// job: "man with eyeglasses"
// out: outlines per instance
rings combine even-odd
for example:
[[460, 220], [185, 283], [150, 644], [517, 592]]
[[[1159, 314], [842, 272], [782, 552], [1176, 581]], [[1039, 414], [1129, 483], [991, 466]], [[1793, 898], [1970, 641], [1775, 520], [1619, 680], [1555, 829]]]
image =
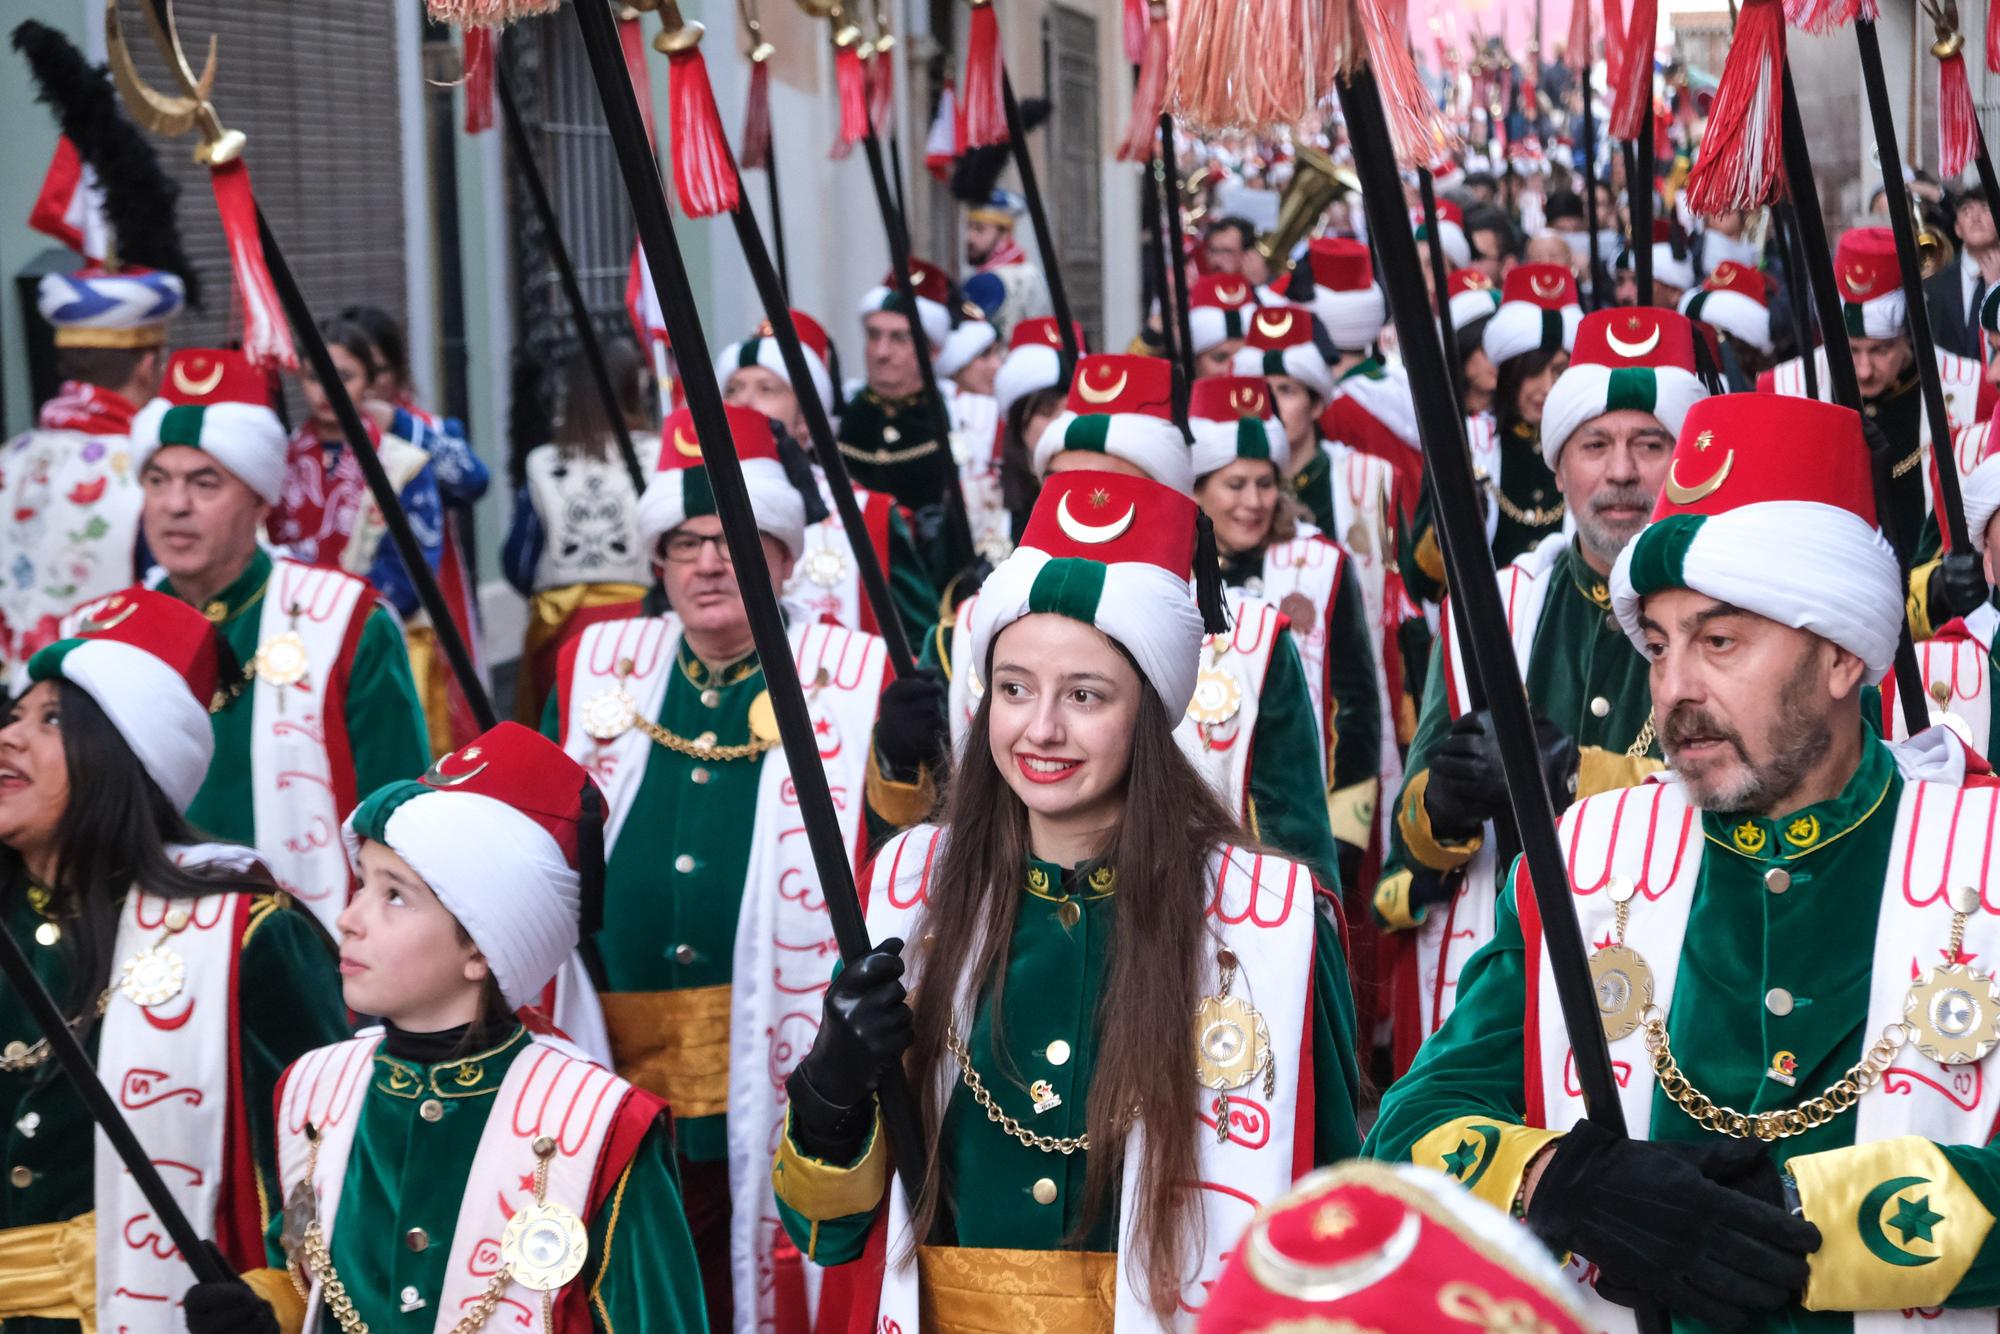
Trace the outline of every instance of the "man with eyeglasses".
[[[690, 414], [682, 409], [663, 424], [659, 468], [637, 505], [638, 532], [670, 609], [666, 614], [594, 624], [563, 650], [542, 730], [593, 773], [606, 800], [604, 929], [585, 945], [618, 1072], [673, 1105], [683, 1192], [713, 1328], [732, 1329], [732, 1292], [775, 1262], [759, 1211], [732, 1212], [732, 1166], [767, 1175], [767, 1161], [730, 1154], [730, 1143], [775, 1143], [783, 1117], [780, 1087], [794, 1055], [810, 1047], [819, 1007], [795, 1002], [823, 987], [832, 933], [746, 609]], [[845, 845], [859, 859], [893, 828], [917, 822], [932, 806], [945, 725], [942, 689], [926, 677], [891, 682], [882, 640], [858, 629], [795, 617], [788, 634]], [[805, 548], [806, 504], [779, 462], [777, 424], [753, 409], [731, 405], [726, 410], [774, 591], [782, 588]], [[732, 1275], [731, 1244], [757, 1268]]]

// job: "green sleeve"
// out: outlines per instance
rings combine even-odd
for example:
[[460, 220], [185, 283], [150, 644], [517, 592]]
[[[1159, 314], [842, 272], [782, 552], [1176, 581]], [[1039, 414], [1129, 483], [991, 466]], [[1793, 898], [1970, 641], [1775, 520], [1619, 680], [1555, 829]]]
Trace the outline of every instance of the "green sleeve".
[[1264, 681], [1252, 741], [1254, 758], [1249, 783], [1253, 827], [1258, 837], [1287, 856], [1304, 863], [1324, 887], [1339, 891], [1338, 856], [1328, 815], [1311, 700], [1299, 654], [1290, 635], [1282, 635], [1275, 646]]
[[876, 1151], [874, 1137], [882, 1133], [879, 1117], [868, 1141], [853, 1163], [829, 1164], [806, 1155], [792, 1135], [788, 1118], [774, 1182], [777, 1207], [782, 1226], [801, 1255], [823, 1266], [845, 1264], [860, 1258], [878, 1211], [879, 1199], [853, 1213], [813, 1221], [788, 1199], [786, 1165], [790, 1165], [795, 1178], [799, 1163], [813, 1169], [822, 1189], [829, 1180], [838, 1186], [852, 1174], [858, 1174]]
[[561, 745], [562, 719], [560, 715], [560, 702], [562, 691], [558, 688], [552, 688], [549, 692], [543, 709], [540, 724], [540, 730], [545, 737]]
[[600, 1208], [589, 1229], [590, 1254], [597, 1258], [591, 1290], [592, 1328], [600, 1334], [635, 1331], [655, 1332], [704, 1331], [707, 1327], [702, 1284], [673, 1158], [671, 1131], [664, 1121], [653, 1124], [605, 1205]]
[[1352, 563], [1344, 560], [1335, 597], [1326, 660], [1326, 693], [1334, 703], [1329, 790], [1338, 791], [1378, 777], [1383, 742], [1375, 641], [1370, 632], [1363, 595]]
[[[2000, 1219], [2000, 1139], [1981, 1145], [1939, 1144], [1938, 1148], [1961, 1180], [1972, 1189], [1988, 1212]], [[1989, 1308], [2000, 1304], [2000, 1226], [1988, 1232], [1970, 1267], [1943, 1305], [1955, 1308]]]
[[430, 762], [427, 728], [402, 637], [390, 613], [378, 606], [369, 610], [352, 665], [346, 696], [346, 724], [354, 757], [356, 792], [363, 797], [389, 782], [415, 778], [425, 771]]
[[939, 616], [939, 591], [932, 581], [900, 508], [891, 505], [887, 530], [888, 569], [886, 573], [897, 617], [913, 650], [926, 638]]
[[1361, 1151], [1356, 1116], [1361, 1091], [1355, 1036], [1355, 1017], [1344, 943], [1338, 919], [1339, 901], [1328, 894], [1316, 894], [1311, 1023], [1314, 1084], [1314, 1166], [1320, 1166], [1354, 1157]]
[[1434, 1129], [1465, 1116], [1477, 1116], [1514, 1126], [1524, 1123], [1525, 946], [1513, 896], [1513, 876], [1497, 900], [1495, 937], [1472, 955], [1461, 974], [1456, 1005], [1438, 1031], [1423, 1044], [1408, 1072], [1387, 1091], [1363, 1151], [1370, 1157], [1400, 1161], [1410, 1160], [1413, 1145]]
[[347, 1039], [352, 1033], [342, 995], [336, 953], [323, 933], [302, 907], [278, 907], [272, 899], [261, 899], [254, 905], [240, 960], [239, 1009], [242, 1016], [242, 1087], [255, 1162], [267, 1211], [275, 1215], [281, 1207], [281, 1191], [276, 1173], [275, 1092], [284, 1069], [307, 1052]]

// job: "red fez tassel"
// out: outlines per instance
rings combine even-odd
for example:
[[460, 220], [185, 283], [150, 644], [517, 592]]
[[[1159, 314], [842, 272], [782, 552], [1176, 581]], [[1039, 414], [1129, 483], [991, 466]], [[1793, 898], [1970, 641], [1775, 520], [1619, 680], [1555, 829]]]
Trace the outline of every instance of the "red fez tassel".
[[1405, 169], [1426, 168], [1456, 147], [1437, 115], [1436, 108], [1415, 65], [1399, 16], [1389, 13], [1390, 0], [1359, 0], [1357, 8], [1398, 161]]
[[[1956, 33], [1932, 46], [1933, 54], [1938, 54], [1938, 98], [1939, 176], [1947, 180], [1963, 172], [1973, 158], [1978, 130], [1975, 107], [1962, 54], [1963, 39]], [[1947, 48], [1947, 53], [1939, 54], [1940, 48]]]
[[655, 126], [647, 42], [638, 19], [638, 11], [634, 10], [631, 18], [619, 18], [617, 28], [627, 70], [642, 116], [649, 145], [657, 143]]
[[1625, 43], [1625, 27], [1620, 0], [1603, 0], [1602, 36], [1606, 71], [1606, 88], [1611, 97], [1615, 99], [1622, 80], [1620, 61]]
[[1990, 0], [1988, 18], [1986, 26], [1986, 65], [1990, 73], [2000, 73], [2000, 0]]
[[1775, 197], [1781, 161], [1782, 74], [1785, 57], [1783, 7], [1779, 0], [1749, 0], [1742, 7], [1709, 118], [1708, 129], [1686, 186], [1688, 207], [1697, 215], [1762, 206]]
[[1657, 0], [1633, 0], [1630, 23], [1620, 43], [1616, 81], [1612, 86], [1613, 100], [1610, 133], [1613, 137], [1628, 142], [1636, 141], [1639, 136], [1643, 118], [1652, 100], [1653, 55], [1657, 42]]
[[463, 31], [463, 69], [465, 93], [465, 134], [472, 135], [490, 129], [493, 123], [494, 29], [487, 27], [471, 27]]
[[744, 126], [741, 138], [740, 166], [747, 170], [767, 169], [769, 165], [772, 145], [768, 60], [759, 60], [753, 55], [746, 96]]
[[1144, 29], [1143, 49], [1138, 64], [1131, 115], [1127, 131], [1115, 155], [1120, 161], [1147, 161], [1152, 157], [1159, 118], [1165, 106], [1170, 55], [1170, 37], [1166, 5], [1155, 0], [1149, 7], [1149, 17]]
[[885, 126], [889, 124], [893, 109], [894, 81], [894, 46], [885, 47], [878, 42], [873, 59], [867, 64], [866, 83], [871, 121], [874, 125]]
[[990, 0], [973, 0], [970, 20], [962, 103], [965, 118], [966, 146], [976, 148], [1008, 142], [1002, 87], [1003, 65], [997, 19]]
[[1804, 31], [1815, 34], [1823, 34], [1852, 23], [1859, 17], [1873, 22], [1878, 17], [1878, 6], [1875, 0], [1785, 0], [1785, 14], [1788, 22]]
[[869, 130], [866, 73], [861, 61], [857, 40], [838, 47], [836, 53], [836, 87], [840, 116], [833, 157], [844, 158]]
[[736, 167], [720, 123], [719, 113], [706, 67], [698, 45], [669, 55], [670, 102], [672, 119], [672, 153], [675, 189], [685, 213], [693, 219], [736, 209], [740, 199]]
[[298, 364], [289, 329], [266, 262], [257, 220], [257, 209], [246, 164], [240, 158], [211, 169], [211, 181], [230, 258], [236, 296], [243, 313], [243, 351], [257, 366], [295, 370]]
[[1239, 0], [1185, 0], [1172, 60], [1171, 99], [1178, 116], [1199, 130], [1230, 128], [1266, 130], [1303, 121], [1332, 89], [1333, 78], [1352, 69], [1361, 52], [1350, 44], [1350, 5], [1347, 0], [1268, 0], [1248, 5]]

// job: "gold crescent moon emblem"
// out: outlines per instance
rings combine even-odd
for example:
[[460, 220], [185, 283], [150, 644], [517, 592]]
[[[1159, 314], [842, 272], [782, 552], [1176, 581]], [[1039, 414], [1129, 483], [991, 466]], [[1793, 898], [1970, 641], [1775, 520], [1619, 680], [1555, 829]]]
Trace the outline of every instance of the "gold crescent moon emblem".
[[1218, 301], [1228, 305], [1239, 305], [1246, 304], [1249, 299], [1249, 293], [1246, 287], [1240, 285], [1218, 287], [1214, 293]]
[[1110, 523], [1099, 525], [1084, 524], [1070, 513], [1068, 503], [1071, 493], [1060, 497], [1056, 514], [1059, 527], [1072, 540], [1085, 545], [1098, 545], [1115, 541], [1131, 528], [1136, 519], [1136, 503], [1129, 503], [1125, 514]]
[[88, 616], [78, 627], [78, 635], [100, 634], [119, 627], [138, 610], [137, 604], [118, 597], [106, 603]]
[[217, 387], [225, 374], [225, 366], [218, 361], [207, 376], [199, 378], [189, 377], [187, 363], [176, 363], [173, 369], [173, 382], [177, 391], [195, 398], [204, 397]]
[[1562, 277], [1546, 278], [1541, 275], [1529, 275], [1530, 289], [1536, 297], [1545, 300], [1552, 300], [1564, 293], [1565, 281]]
[[1734, 453], [1733, 448], [1728, 451], [1722, 464], [1709, 478], [1691, 487], [1681, 484], [1677, 477], [1678, 458], [1671, 466], [1664, 490], [1667, 498], [1675, 504], [1686, 505], [1698, 502], [1715, 493], [1725, 482], [1733, 467]]
[[150, 4], [141, 6], [153, 40], [180, 91], [180, 96], [168, 96], [152, 88], [138, 72], [122, 29], [118, 0], [106, 0], [105, 27], [108, 63], [117, 87], [136, 120], [153, 131], [172, 138], [198, 127], [204, 143], [196, 150], [196, 161], [217, 167], [240, 157], [247, 139], [241, 132], [224, 128], [211, 102], [218, 58], [218, 38], [212, 35], [202, 73], [197, 78], [182, 48], [170, 0], [163, 5], [165, 22]]
[[[1661, 327], [1655, 324], [1648, 336], [1636, 341], [1629, 341], [1620, 337], [1607, 328], [1605, 336], [1608, 347], [1620, 356], [1629, 359], [1636, 359], [1648, 355], [1658, 346], [1661, 336]], [[1627, 328], [1633, 328], [1638, 322], [1636, 317], [1627, 320]]]
[[1490, 290], [1493, 284], [1490, 278], [1485, 274], [1477, 270], [1468, 270], [1462, 281], [1465, 290]]
[[1060, 347], [1061, 339], [1059, 330], [1053, 325], [1046, 325], [1040, 329], [1039, 333], [1044, 344], [1053, 347]]
[[1078, 394], [1087, 403], [1097, 405], [1109, 403], [1115, 400], [1123, 394], [1127, 387], [1129, 379], [1129, 372], [1121, 371], [1110, 385], [1103, 387], [1092, 386], [1086, 377], [1079, 376], [1077, 383]]
[[701, 449], [697, 439], [687, 434], [682, 428], [676, 427], [673, 433], [672, 443], [677, 453], [684, 457], [693, 458], [701, 458]]
[[1255, 326], [1258, 333], [1274, 337], [1282, 337], [1288, 334], [1292, 326], [1294, 315], [1289, 311], [1264, 311], [1256, 317]]
[[1245, 385], [1231, 391], [1230, 404], [1240, 415], [1261, 415], [1263, 403], [1262, 393], [1258, 388]]
[[1849, 264], [1842, 275], [1846, 278], [1847, 285], [1857, 298], [1866, 298], [1874, 291], [1875, 280], [1866, 267], [1858, 264]]
[[463, 751], [443, 756], [433, 764], [422, 780], [428, 786], [448, 788], [459, 786], [478, 776], [489, 766], [483, 760], [467, 771], [457, 774], [446, 774], [443, 766], [455, 759], [478, 760], [483, 749], [476, 745], [467, 748]]

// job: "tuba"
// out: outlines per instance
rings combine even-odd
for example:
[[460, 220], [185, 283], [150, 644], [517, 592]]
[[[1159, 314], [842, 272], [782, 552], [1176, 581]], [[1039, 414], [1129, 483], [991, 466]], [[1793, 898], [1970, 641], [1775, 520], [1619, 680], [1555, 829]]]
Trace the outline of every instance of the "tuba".
[[1261, 237], [1255, 247], [1268, 266], [1275, 284], [1291, 269], [1290, 254], [1297, 243], [1313, 231], [1327, 207], [1345, 191], [1359, 193], [1359, 185], [1352, 173], [1336, 166], [1324, 150], [1296, 141], [1293, 146], [1294, 170], [1280, 197], [1280, 215], [1275, 229]]
[[1955, 248], [1949, 233], [1930, 224], [1924, 215], [1914, 194], [1908, 197], [1921, 277], [1927, 280], [1950, 265], [1956, 257]]

